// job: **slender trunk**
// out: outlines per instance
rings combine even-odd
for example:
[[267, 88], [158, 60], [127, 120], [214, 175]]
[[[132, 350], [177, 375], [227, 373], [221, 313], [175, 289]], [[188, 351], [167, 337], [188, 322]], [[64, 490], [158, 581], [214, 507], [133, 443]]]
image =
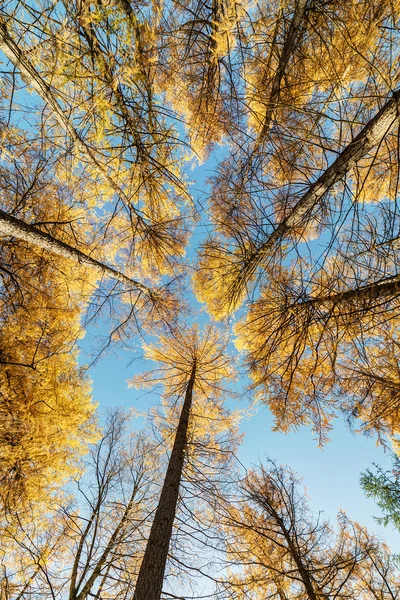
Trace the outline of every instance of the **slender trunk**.
[[77, 263], [87, 265], [95, 269], [100, 277], [109, 277], [126, 285], [150, 296], [155, 293], [146, 286], [130, 278], [113, 268], [106, 265], [68, 244], [55, 238], [49, 234], [44, 232], [32, 225], [28, 224], [21, 220], [8, 214], [0, 209], [0, 236], [10, 236], [24, 241], [37, 247]]
[[308, 569], [303, 562], [302, 557], [294, 541], [290, 532], [286, 527], [283, 520], [269, 502], [268, 510], [275, 520], [282, 532], [288, 546], [288, 549], [291, 556], [296, 565], [299, 574], [309, 600], [321, 600], [326, 597], [319, 592], [317, 593], [314, 587], [314, 583]]
[[238, 280], [237, 291], [232, 292], [234, 296], [239, 295], [244, 287], [250, 280], [256, 269], [278, 241], [292, 230], [304, 224], [304, 217], [308, 217], [327, 192], [339, 181], [343, 178], [354, 165], [373, 148], [377, 146], [392, 129], [398, 121], [399, 115], [399, 108], [400, 90], [396, 90], [384, 106], [367, 124], [339, 155], [336, 159], [326, 170], [309, 188], [292, 209], [290, 214], [268, 236], [260, 247], [253, 252], [244, 265], [240, 275], [240, 283]]
[[118, 543], [118, 539], [129, 518], [134, 506], [135, 497], [137, 493], [137, 487], [135, 486], [133, 490], [128, 504], [121, 518], [109, 540], [107, 545], [99, 559], [91, 574], [81, 591], [78, 594], [76, 589], [71, 589], [70, 596], [70, 600], [86, 600], [89, 595], [93, 595], [91, 592], [93, 586], [96, 580], [102, 573], [110, 554], [117, 544]]
[[[267, 101], [261, 129], [252, 147], [248, 158], [244, 161], [239, 170], [239, 175], [242, 182], [246, 181], [253, 168], [253, 162], [270, 129], [271, 123], [280, 98], [282, 81], [291, 57], [302, 36], [304, 30], [303, 23], [307, 9], [308, 0], [297, 0], [293, 16], [279, 59], [278, 67], [272, 80], [269, 96]], [[274, 35], [274, 41], [277, 36], [277, 30], [278, 24]], [[270, 59], [271, 59], [273, 48], [271, 48]], [[267, 73], [264, 81], [268, 80]], [[238, 167], [235, 160], [235, 168]]]
[[351, 289], [335, 294], [328, 296], [315, 297], [299, 304], [300, 305], [321, 305], [326, 304], [335, 305], [344, 304], [347, 302], [358, 301], [362, 302], [365, 301], [378, 300], [390, 297], [400, 296], [400, 274], [398, 274], [355, 289]]
[[306, 13], [308, 0], [297, 0], [293, 16], [285, 42], [279, 59], [279, 63], [271, 85], [271, 90], [268, 101], [262, 129], [258, 138], [256, 146], [258, 147], [268, 132], [271, 124], [272, 119], [280, 97], [282, 80], [286, 71], [289, 61], [301, 38], [302, 32], [304, 31], [302, 26]]
[[174, 522], [187, 442], [187, 435], [196, 371], [196, 361], [194, 361], [188, 384], [172, 451], [160, 498], [141, 565], [135, 590], [133, 600], [160, 600], [161, 595], [168, 552]]
[[129, 199], [120, 187], [108, 173], [106, 169], [97, 158], [93, 149], [88, 145], [75, 128], [63, 108], [58, 102], [51, 86], [47, 84], [35, 67], [29, 60], [25, 54], [18, 46], [10, 35], [8, 31], [6, 22], [4, 18], [0, 18], [0, 49], [17, 69], [20, 71], [21, 75], [25, 82], [35, 89], [44, 102], [50, 107], [57, 121], [64, 130], [71, 138], [90, 164], [94, 166], [99, 173], [107, 182], [113, 190], [129, 208], [132, 213], [135, 214], [139, 228], [145, 229], [150, 227], [145, 222], [142, 215], [133, 207]]

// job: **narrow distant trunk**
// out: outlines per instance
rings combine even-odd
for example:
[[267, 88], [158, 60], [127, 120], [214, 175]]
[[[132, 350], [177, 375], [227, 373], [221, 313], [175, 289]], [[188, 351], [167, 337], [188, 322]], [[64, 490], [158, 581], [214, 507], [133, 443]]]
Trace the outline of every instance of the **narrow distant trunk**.
[[70, 600], [87, 600], [88, 596], [94, 596], [91, 592], [93, 586], [96, 580], [103, 572], [108, 563], [109, 557], [117, 545], [119, 536], [120, 536], [131, 514], [134, 507], [135, 498], [137, 493], [137, 488], [134, 486], [131, 496], [122, 516], [110, 538], [108, 543], [93, 569], [91, 574], [84, 586], [78, 594], [75, 588], [76, 576], [74, 582], [74, 587], [71, 586], [70, 593]]
[[297, 533], [295, 523], [291, 530], [286, 528], [284, 521], [274, 508], [272, 502], [271, 503], [267, 497], [268, 506], [268, 510], [280, 529], [287, 543], [289, 552], [296, 566], [307, 595], [309, 600], [322, 600], [326, 598], [325, 594], [322, 594], [314, 589], [314, 583], [309, 571], [304, 561], [296, 542]]
[[109, 277], [139, 291], [144, 293], [150, 297], [155, 294], [150, 288], [130, 278], [113, 268], [106, 265], [64, 242], [57, 239], [32, 225], [28, 224], [21, 220], [8, 214], [4, 211], [0, 209], [0, 236], [10, 236], [26, 242], [51, 253], [73, 261], [76, 263], [88, 265], [96, 270], [100, 277]]
[[271, 90], [267, 105], [263, 126], [256, 144], [257, 148], [268, 133], [274, 113], [280, 98], [282, 80], [286, 71], [289, 61], [301, 38], [304, 30], [303, 25], [304, 18], [306, 14], [308, 0], [298, 0], [296, 3], [293, 16], [285, 42], [279, 60], [278, 67], [272, 82]]
[[187, 442], [187, 435], [189, 419], [192, 402], [193, 390], [196, 373], [196, 361], [194, 361], [188, 384], [172, 451], [160, 498], [151, 529], [145, 552], [140, 569], [133, 600], [160, 600], [164, 578], [165, 569], [172, 530], [174, 522]]

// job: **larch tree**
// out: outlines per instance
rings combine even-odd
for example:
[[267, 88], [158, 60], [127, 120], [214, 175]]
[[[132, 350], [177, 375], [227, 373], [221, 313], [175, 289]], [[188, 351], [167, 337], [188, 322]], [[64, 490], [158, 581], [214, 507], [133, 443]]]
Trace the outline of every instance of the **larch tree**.
[[[49, 254], [47, 250], [39, 245], [27, 245], [21, 237], [10, 234], [1, 239], [0, 295], [1, 323], [0, 343], [1, 495], [2, 511], [15, 510], [16, 506], [45, 498], [78, 469], [79, 458], [96, 435], [95, 406], [92, 401], [90, 382], [78, 364], [76, 342], [83, 335], [81, 316], [95, 285], [96, 275], [89, 272], [86, 265], [69, 261], [59, 255]], [[7, 217], [12, 220], [33, 222], [41, 234], [50, 238], [55, 234], [62, 245], [74, 240], [74, 225], [80, 218], [79, 209], [65, 201], [71, 188], [57, 186], [49, 177], [48, 163], [33, 142], [30, 148], [25, 145], [26, 138], [17, 131], [3, 130], [4, 152], [13, 151], [9, 158], [3, 161], [0, 168], [1, 205], [7, 210]]]
[[210, 4], [200, 0], [196, 0], [183, 4], [175, 1], [165, 5], [165, 12], [160, 20], [157, 43], [160, 48], [160, 59], [155, 72], [156, 81], [165, 92], [167, 100], [183, 120], [189, 137], [191, 147], [199, 160], [204, 160], [215, 146], [223, 141], [225, 136], [237, 126], [241, 109], [240, 102], [241, 72], [243, 65], [243, 46], [245, 42], [245, 28], [248, 24], [246, 14], [247, 3], [236, 3], [229, 0], [213, 0]]
[[[378, 10], [369, 2], [339, 3], [331, 10], [313, 3], [294, 2], [287, 7], [268, 2], [260, 9], [263, 13], [258, 24], [256, 12], [253, 18], [253, 53], [246, 62], [253, 70], [253, 94], [243, 112], [248, 122], [241, 127], [248, 139], [237, 142], [239, 150], [235, 149], [235, 139], [231, 140], [232, 152], [221, 164], [211, 181], [210, 206], [215, 232], [200, 250], [199, 270], [195, 280], [198, 297], [206, 302], [210, 311], [219, 318], [234, 310], [259, 281], [269, 278], [268, 269], [291, 256], [304, 253], [301, 243], [328, 233], [332, 223], [339, 227], [348, 212], [357, 220], [357, 201], [373, 196], [375, 201], [395, 194], [397, 177], [396, 124], [397, 120], [396, 63], [389, 47], [397, 35], [390, 25], [397, 18], [394, 6], [382, 3]], [[385, 188], [377, 183], [385, 170]], [[257, 112], [252, 103], [258, 104], [258, 124], [254, 123]], [[322, 238], [324, 246], [330, 249], [330, 243]], [[336, 229], [330, 237], [333, 241], [337, 234]]]
[[[164, 276], [177, 275], [187, 236], [187, 202], [189, 198], [181, 171], [182, 154], [177, 136], [172, 125], [166, 123], [165, 117], [153, 100], [151, 65], [152, 57], [153, 16], [144, 9], [140, 19], [128, 12], [129, 3], [117, 2], [111, 11], [100, 3], [93, 5], [82, 3], [45, 3], [29, 8], [20, 2], [1, 13], [1, 49], [11, 65], [9, 88], [6, 92], [9, 113], [15, 120], [18, 113], [18, 103], [24, 87], [32, 91], [38, 104], [33, 113], [30, 125], [38, 130], [37, 134], [43, 146], [57, 149], [62, 158], [55, 166], [54, 176], [62, 182], [78, 173], [84, 182], [86, 195], [81, 198], [81, 212], [86, 211], [92, 226], [91, 236], [95, 246], [102, 249], [103, 257], [92, 256], [93, 249], [79, 248], [80, 254], [41, 235], [14, 221], [3, 219], [3, 235], [17, 235], [33, 243], [45, 245], [50, 250], [81, 262], [90, 263], [95, 271], [129, 286], [123, 301], [133, 308], [138, 294], [157, 304], [164, 290], [152, 291], [152, 287]], [[110, 259], [124, 266], [119, 268], [106, 264]]]
[[[205, 327], [202, 335], [197, 325], [161, 336], [155, 344], [146, 347], [146, 357], [158, 363], [157, 369], [134, 379], [135, 386], [163, 386], [163, 401], [165, 405], [165, 414], [160, 424], [166, 438], [172, 446], [164, 481], [140, 569], [133, 596], [134, 600], [159, 600], [163, 589], [164, 577], [181, 486], [185, 472], [193, 471], [197, 461], [203, 461], [196, 467], [203, 471], [203, 477], [211, 476], [219, 464], [224, 465], [235, 447], [237, 416], [224, 409], [222, 400], [233, 377], [232, 357], [226, 352], [227, 341], [211, 326]], [[230, 435], [227, 443], [220, 440], [227, 431]]]
[[263, 288], [260, 298], [253, 303], [243, 323], [237, 327], [238, 345], [247, 350], [247, 358], [255, 385], [261, 388], [260, 396], [267, 401], [276, 418], [276, 428], [285, 430], [303, 423], [311, 423], [323, 442], [333, 417], [339, 410], [351, 419], [358, 418], [364, 431], [376, 434], [383, 439], [388, 436], [398, 448], [396, 437], [399, 430], [399, 392], [397, 314], [398, 310], [398, 278], [394, 253], [384, 254], [383, 261], [372, 261], [370, 255], [356, 257], [354, 261], [335, 258], [313, 279], [299, 277], [299, 271], [294, 268], [282, 269], [272, 282]]
[[[118, 206], [105, 220], [101, 207], [120, 189], [93, 149], [91, 139], [86, 139], [65, 107], [70, 74], [59, 75], [57, 88], [55, 63], [62, 70], [72, 51], [86, 52], [78, 43], [81, 35], [87, 40], [76, 22], [77, 16], [73, 14], [68, 22], [68, 35], [55, 30], [63, 26], [54, 13], [47, 19], [49, 5], [30, 7], [18, 3], [1, 9], [1, 40], [4, 53], [17, 64], [1, 84], [2, 136], [0, 229], [1, 243], [1, 341], [0, 356], [2, 441], [1, 445], [2, 467], [1, 479], [2, 501], [6, 510], [35, 497], [44, 496], [73, 473], [78, 459], [95, 434], [93, 415], [95, 407], [91, 400], [89, 383], [77, 361], [77, 340], [83, 336], [82, 320], [88, 309], [90, 319], [97, 315], [105, 303], [125, 307], [124, 313], [117, 316], [130, 332], [150, 316], [155, 323], [159, 317], [171, 319], [176, 304], [167, 287], [154, 285], [154, 279], [174, 270], [167, 257], [164, 267], [154, 259], [149, 269], [144, 267], [146, 260], [140, 253], [141, 272], [132, 277], [133, 267], [116, 267], [111, 264], [124, 254], [123, 263], [139, 239], [124, 233], [126, 244], [122, 244], [114, 224], [119, 212]], [[28, 130], [21, 129], [18, 117], [26, 83], [35, 90], [42, 104], [32, 110]], [[45, 55], [28, 51], [28, 45], [42, 35], [49, 35], [48, 46], [41, 48]], [[44, 65], [55, 68], [51, 85], [44, 80], [38, 70]], [[12, 34], [13, 25], [24, 35], [21, 49], [15, 41]], [[141, 223], [146, 221], [133, 206], [131, 211]], [[164, 219], [161, 208], [156, 207], [157, 219]], [[108, 187], [108, 191], [101, 187], [99, 172]], [[175, 241], [180, 236], [176, 222], [174, 228]], [[76, 47], [67, 43], [65, 35], [76, 42]], [[81, 161], [75, 149], [82, 153], [88, 162]], [[112, 84], [108, 70], [105, 75], [108, 86]], [[154, 240], [149, 247], [157, 252]], [[68, 56], [63, 57], [63, 42]], [[80, 443], [84, 435], [87, 443]]]
[[154, 509], [156, 484], [159, 477], [157, 453], [149, 432], [131, 432], [131, 416], [119, 409], [114, 409], [108, 415], [100, 440], [91, 446], [89, 455], [83, 459], [81, 473], [74, 478], [63, 497], [59, 496], [57, 503], [51, 512], [39, 519], [32, 508], [30, 521], [26, 518], [17, 523], [11, 519], [2, 523], [1, 536], [2, 540], [0, 584], [0, 596], [6, 600], [50, 598], [54, 599], [85, 600], [94, 596], [124, 599], [136, 579], [148, 526], [149, 516]]
[[307, 497], [299, 492], [300, 481], [290, 469], [270, 461], [266, 466], [250, 472], [240, 484], [235, 496], [227, 501], [221, 513], [220, 522], [226, 529], [227, 556], [231, 569], [230, 577], [224, 586], [231, 598], [277, 598], [281, 600], [305, 599], [312, 600], [356, 598], [374, 600], [378, 598], [395, 598], [399, 588], [399, 573], [386, 547], [364, 529], [340, 512], [336, 529], [320, 516], [313, 516], [307, 504]]
[[266, 4], [253, 14], [254, 35], [264, 35], [265, 45], [254, 42], [251, 57], [244, 63], [252, 67], [254, 94], [247, 102], [245, 134], [229, 141], [232, 149], [211, 179], [210, 212], [215, 232], [201, 245], [194, 283], [196, 294], [220, 320], [245, 303], [236, 328], [239, 348], [245, 351], [254, 386], [276, 416], [276, 427], [283, 430], [311, 422], [323, 442], [337, 407], [356, 413], [366, 422], [365, 428], [394, 436], [399, 428], [394, 395], [379, 403], [373, 394], [363, 402], [347, 399], [340, 406], [338, 390], [346, 393], [357, 387], [357, 374], [372, 370], [364, 367], [369, 355], [383, 334], [387, 344], [390, 327], [385, 325], [396, 317], [399, 284], [397, 262], [399, 223], [397, 213], [399, 100], [397, 63], [392, 50], [397, 41], [397, 12], [393, 4], [361, 2], [345, 3], [323, 8], [315, 3], [293, 2], [288, 7]]
[[[215, 327], [177, 327], [177, 314], [186, 301], [173, 295], [176, 281], [185, 276], [184, 257], [195, 214], [186, 167], [216, 152], [208, 204], [212, 233], [201, 245], [192, 285], [212, 316], [221, 320], [243, 305], [235, 327], [238, 349], [244, 350], [253, 387], [271, 408], [279, 430], [311, 423], [323, 442], [338, 410], [362, 420], [362, 429], [395, 439], [400, 430], [398, 323], [400, 276], [398, 268], [399, 214], [397, 203], [399, 175], [399, 5], [398, 1], [340, 0], [334, 3], [315, 0], [262, 1], [194, 0], [185, 3], [139, 0], [11, 0], [0, 7], [1, 96], [0, 219], [0, 421], [0, 496], [10, 536], [27, 555], [18, 554], [16, 572], [4, 571], [3, 586], [7, 599], [33, 597], [44, 584], [53, 599], [67, 589], [70, 600], [86, 600], [106, 594], [137, 600], [160, 600], [169, 556], [179, 564], [172, 531], [194, 540], [198, 513], [178, 523], [180, 497], [209, 498], [218, 478], [226, 475], [237, 438], [236, 419], [222, 404], [232, 378], [232, 359]], [[326, 523], [313, 521], [295, 490], [295, 477], [275, 467], [247, 477], [244, 515], [234, 506], [224, 515], [244, 538], [229, 541], [233, 562], [246, 563], [244, 579], [231, 583], [235, 594], [287, 598], [394, 598], [397, 581], [386, 552], [358, 526], [341, 517], [337, 541]], [[135, 379], [135, 385], [163, 386], [162, 407], [152, 413], [162, 449], [170, 453], [152, 526], [136, 505], [135, 487], [145, 456], [134, 465], [106, 437], [119, 436], [117, 420], [97, 447], [96, 478], [84, 517], [68, 509], [58, 518], [55, 534], [39, 534], [18, 522], [21, 506], [32, 506], [79, 472], [79, 459], [97, 434], [89, 383], [78, 363], [77, 343], [86, 325], [108, 312], [116, 326], [108, 339], [134, 345], [136, 334], [165, 327], [156, 344], [146, 344], [146, 357], [159, 363], [157, 369]], [[76, 553], [68, 576], [56, 574], [58, 556], [63, 557], [68, 537]], [[130, 481], [132, 493], [124, 498], [123, 477]], [[56, 562], [47, 571], [48, 555], [54, 552]]]

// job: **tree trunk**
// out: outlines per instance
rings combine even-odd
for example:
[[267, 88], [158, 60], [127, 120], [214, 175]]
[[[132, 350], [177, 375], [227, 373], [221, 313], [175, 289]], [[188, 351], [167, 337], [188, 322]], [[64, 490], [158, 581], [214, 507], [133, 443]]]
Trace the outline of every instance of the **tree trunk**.
[[295, 523], [291, 531], [287, 529], [283, 520], [270, 502], [268, 502], [268, 510], [278, 525], [287, 543], [289, 552], [296, 566], [305, 589], [307, 596], [309, 600], [320, 600], [325, 599], [325, 595], [315, 591], [313, 581], [309, 571], [304, 563], [300, 552], [293, 538], [296, 538], [296, 526]]
[[323, 197], [337, 182], [341, 180], [354, 165], [373, 148], [377, 146], [392, 129], [399, 118], [399, 108], [400, 90], [396, 90], [384, 106], [365, 126], [360, 132], [339, 155], [336, 159], [326, 170], [309, 188], [292, 209], [290, 214], [277, 226], [264, 242], [249, 258], [246, 262], [241, 273], [240, 292], [250, 279], [258, 266], [277, 242], [283, 238], [290, 231], [304, 224], [304, 216], [308, 216]]
[[360, 287], [355, 289], [351, 289], [328, 296], [324, 296], [311, 298], [303, 303], [299, 303], [299, 306], [303, 305], [319, 305], [328, 304], [333, 305], [344, 304], [347, 302], [360, 301], [360, 302], [384, 299], [390, 297], [400, 296], [400, 273], [369, 284]]
[[137, 488], [134, 486], [130, 499], [119, 522], [111, 536], [107, 545], [99, 559], [90, 576], [81, 591], [77, 594], [77, 590], [71, 587], [70, 594], [70, 600], [87, 600], [89, 595], [94, 596], [91, 592], [93, 586], [96, 580], [102, 573], [110, 555], [116, 546], [118, 541], [118, 537], [121, 533], [130, 516], [134, 506], [135, 497], [137, 493]]
[[261, 142], [265, 137], [269, 130], [276, 107], [280, 97], [281, 85], [288, 63], [301, 37], [303, 31], [302, 24], [306, 13], [308, 0], [298, 0], [296, 3], [292, 20], [290, 26], [279, 60], [278, 67], [272, 82], [271, 90], [267, 105], [263, 126], [257, 141], [256, 147], [258, 148]]
[[168, 552], [177, 503], [187, 441], [187, 435], [189, 419], [192, 402], [193, 390], [196, 373], [196, 360], [194, 360], [192, 370], [188, 384], [172, 451], [160, 498], [141, 565], [135, 590], [133, 600], [160, 600], [161, 595]]
[[37, 247], [77, 263], [87, 265], [95, 269], [100, 277], [109, 277], [141, 292], [151, 297], [154, 292], [146, 286], [128, 277], [115, 269], [104, 264], [89, 256], [77, 249], [62, 241], [58, 240], [49, 234], [44, 232], [32, 225], [28, 224], [21, 220], [8, 214], [4, 211], [0, 209], [0, 235], [13, 237], [24, 241]]

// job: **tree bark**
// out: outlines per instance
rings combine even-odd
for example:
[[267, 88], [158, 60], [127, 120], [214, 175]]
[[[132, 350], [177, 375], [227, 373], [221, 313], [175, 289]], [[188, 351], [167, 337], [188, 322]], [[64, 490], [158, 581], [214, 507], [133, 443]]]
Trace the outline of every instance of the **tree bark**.
[[325, 171], [309, 188], [292, 209], [290, 214], [269, 234], [263, 243], [247, 260], [241, 273], [240, 291], [250, 279], [259, 265], [276, 243], [292, 230], [304, 224], [303, 218], [310, 214], [315, 207], [332, 187], [345, 176], [350, 169], [364, 156], [372, 149], [377, 146], [392, 129], [399, 118], [399, 110], [400, 90], [397, 90], [378, 113], [368, 122], [360, 132], [339, 155], [336, 159]]
[[351, 289], [328, 296], [315, 297], [299, 304], [299, 306], [304, 305], [319, 305], [328, 304], [333, 305], [344, 304], [347, 302], [359, 301], [360, 302], [376, 300], [391, 297], [400, 296], [400, 273], [369, 284], [368, 284], [355, 289]]
[[303, 31], [302, 26], [303, 21], [306, 14], [308, 0], [298, 0], [296, 3], [293, 16], [285, 42], [279, 60], [278, 67], [273, 79], [270, 94], [267, 105], [263, 126], [257, 141], [257, 148], [265, 137], [269, 130], [274, 112], [280, 97], [281, 85], [289, 60], [301, 37]]
[[95, 269], [98, 273], [100, 277], [109, 277], [141, 292], [151, 297], [154, 293], [150, 288], [130, 278], [113, 268], [106, 265], [64, 242], [57, 239], [47, 233], [43, 232], [34, 226], [8, 214], [4, 211], [0, 209], [0, 235], [14, 237], [29, 243], [37, 247], [77, 263], [87, 265]]
[[164, 578], [164, 574], [175, 515], [182, 473], [187, 442], [187, 435], [196, 371], [196, 360], [194, 360], [176, 433], [172, 451], [160, 498], [141, 565], [135, 590], [133, 600], [160, 600]]
[[[285, 524], [283, 519], [274, 508], [273, 503], [267, 495], [261, 500], [261, 505], [265, 507], [265, 501], [267, 506], [267, 510], [274, 520], [286, 541], [289, 552], [296, 566], [307, 595], [309, 600], [322, 600], [326, 598], [325, 594], [322, 594], [314, 589], [314, 583], [310, 573], [305, 564], [295, 541], [296, 539], [296, 523], [291, 522], [291, 529], [288, 529]], [[287, 507], [288, 509], [293, 507]]]

